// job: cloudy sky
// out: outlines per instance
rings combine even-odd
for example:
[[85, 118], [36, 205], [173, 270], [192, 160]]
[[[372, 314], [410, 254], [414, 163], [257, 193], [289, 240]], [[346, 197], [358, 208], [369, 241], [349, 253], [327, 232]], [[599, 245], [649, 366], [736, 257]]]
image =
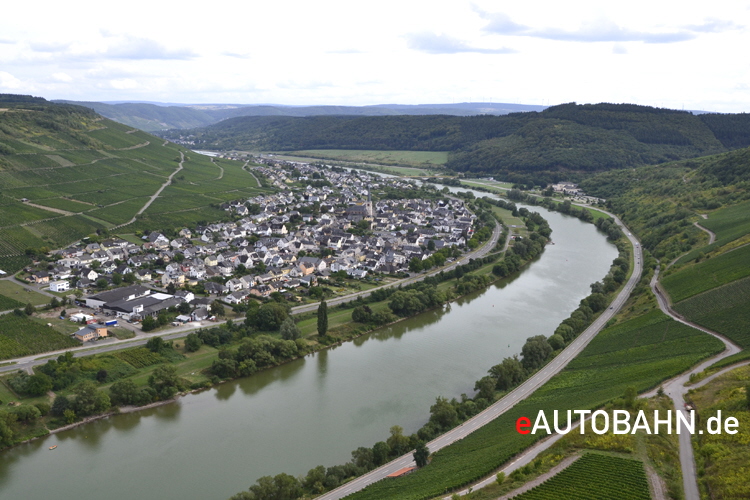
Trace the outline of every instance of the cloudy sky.
[[413, 104], [482, 101], [551, 105], [566, 102], [627, 102], [664, 107], [750, 113], [750, 1], [728, 0], [689, 2], [682, 0], [544, 1], [380, 0], [375, 2], [290, 0], [284, 1], [140, 1], [119, 2], [42, 0], [37, 2], [5, 4], [0, 22], [0, 91], [61, 99], [108, 101], [137, 100], [182, 103], [372, 104], [387, 103]]

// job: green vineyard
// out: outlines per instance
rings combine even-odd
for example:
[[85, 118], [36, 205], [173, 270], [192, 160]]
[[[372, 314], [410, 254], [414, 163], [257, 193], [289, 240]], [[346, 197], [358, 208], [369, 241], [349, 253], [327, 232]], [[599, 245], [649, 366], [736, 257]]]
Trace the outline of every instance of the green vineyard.
[[80, 345], [78, 341], [68, 336], [64, 335], [45, 325], [35, 322], [25, 316], [20, 316], [11, 313], [0, 316], [0, 359], [6, 359], [52, 351]]
[[647, 500], [651, 498], [649, 491], [648, 482], [642, 462], [628, 459], [589, 453], [583, 456], [570, 466], [550, 479], [526, 492], [513, 498], [520, 500]]

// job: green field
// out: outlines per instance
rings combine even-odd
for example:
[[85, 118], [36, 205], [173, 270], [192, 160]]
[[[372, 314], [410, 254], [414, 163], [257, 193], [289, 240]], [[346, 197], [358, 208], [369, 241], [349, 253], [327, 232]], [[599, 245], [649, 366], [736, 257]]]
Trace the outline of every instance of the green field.
[[[431, 166], [442, 166], [447, 162], [448, 152], [424, 151], [389, 151], [367, 150], [303, 150], [284, 154], [313, 158], [319, 158], [362, 163], [369, 163], [381, 165], [390, 165], [413, 166], [429, 168]], [[421, 170], [420, 173], [404, 174], [405, 175], [424, 175]]]
[[674, 309], [686, 318], [708, 328], [724, 335], [746, 349], [750, 348], [750, 276], [728, 284], [691, 297], [675, 305]]
[[648, 482], [642, 462], [629, 459], [591, 453], [587, 453], [571, 465], [550, 479], [515, 498], [519, 500], [597, 500], [605, 498], [623, 500], [647, 500], [651, 499]]
[[10, 298], [22, 303], [25, 306], [28, 302], [35, 306], [45, 305], [50, 302], [51, 298], [35, 291], [25, 288], [20, 284], [10, 280], [0, 280], [0, 295]]
[[6, 359], [52, 351], [80, 345], [78, 341], [68, 336], [59, 333], [51, 328], [33, 321], [25, 316], [18, 316], [12, 313], [0, 316], [0, 359]]
[[685, 370], [699, 361], [723, 349], [723, 344], [716, 339], [670, 319], [656, 309], [646, 314], [603, 330], [566, 368], [528, 398], [501, 416], [462, 440], [434, 454], [430, 465], [406, 477], [379, 482], [352, 496], [353, 499], [399, 499], [410, 500], [431, 498], [486, 476], [534, 442], [534, 436], [518, 434], [515, 430], [515, 422], [519, 417], [537, 415], [539, 410], [595, 409], [622, 395], [630, 385], [640, 393], [654, 387], [664, 380]]
[[744, 246], [701, 262], [664, 277], [661, 281], [665, 289], [669, 294], [674, 304], [697, 294], [750, 275], [750, 246]]

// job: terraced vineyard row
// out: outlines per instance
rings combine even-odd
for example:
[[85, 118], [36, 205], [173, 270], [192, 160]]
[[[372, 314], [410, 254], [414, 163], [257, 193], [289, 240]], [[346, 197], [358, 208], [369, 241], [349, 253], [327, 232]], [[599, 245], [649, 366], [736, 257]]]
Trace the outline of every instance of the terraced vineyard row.
[[606, 499], [629, 500], [647, 500], [651, 498], [649, 491], [648, 482], [642, 462], [623, 458], [587, 453], [567, 468], [545, 482], [514, 498], [520, 500], [599, 500]]
[[0, 359], [6, 359], [62, 349], [80, 345], [78, 341], [68, 336], [64, 335], [49, 327], [31, 320], [27, 317], [13, 314], [0, 315]]

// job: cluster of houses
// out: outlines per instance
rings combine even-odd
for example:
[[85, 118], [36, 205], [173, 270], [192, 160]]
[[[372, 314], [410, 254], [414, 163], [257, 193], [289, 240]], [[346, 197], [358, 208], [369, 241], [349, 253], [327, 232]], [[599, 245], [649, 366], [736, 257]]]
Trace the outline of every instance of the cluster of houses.
[[[472, 235], [475, 217], [460, 200], [449, 198], [437, 201], [410, 199], [372, 201], [370, 191], [383, 187], [414, 188], [402, 179], [385, 179], [361, 172], [335, 171], [324, 167], [296, 163], [292, 165], [258, 167], [262, 174], [285, 186], [281, 191], [224, 205], [238, 220], [182, 229], [170, 237], [158, 231], [150, 232], [139, 244], [115, 237], [96, 243], [83, 243], [58, 251], [59, 258], [51, 270], [31, 271], [30, 278], [38, 283], [49, 283], [50, 289], [61, 292], [74, 287], [88, 292], [103, 279], [113, 285], [115, 275], [127, 277], [132, 286], [94, 295], [86, 299], [88, 306], [104, 309], [126, 318], [139, 318], [154, 314], [187, 299], [173, 294], [146, 293], [148, 286], [164, 289], [178, 289], [187, 284], [194, 286], [201, 284], [207, 293], [231, 304], [241, 303], [251, 296], [266, 297], [276, 291], [291, 293], [295, 288], [314, 286], [319, 278], [342, 272], [350, 277], [361, 279], [373, 273], [396, 273], [406, 270], [411, 258], [426, 259], [435, 251], [448, 246], [462, 247]], [[290, 169], [305, 187], [289, 188]], [[323, 183], [304, 182], [312, 179], [328, 181]], [[205, 315], [202, 308], [193, 320]], [[134, 295], [122, 295], [124, 290], [133, 291]]]

